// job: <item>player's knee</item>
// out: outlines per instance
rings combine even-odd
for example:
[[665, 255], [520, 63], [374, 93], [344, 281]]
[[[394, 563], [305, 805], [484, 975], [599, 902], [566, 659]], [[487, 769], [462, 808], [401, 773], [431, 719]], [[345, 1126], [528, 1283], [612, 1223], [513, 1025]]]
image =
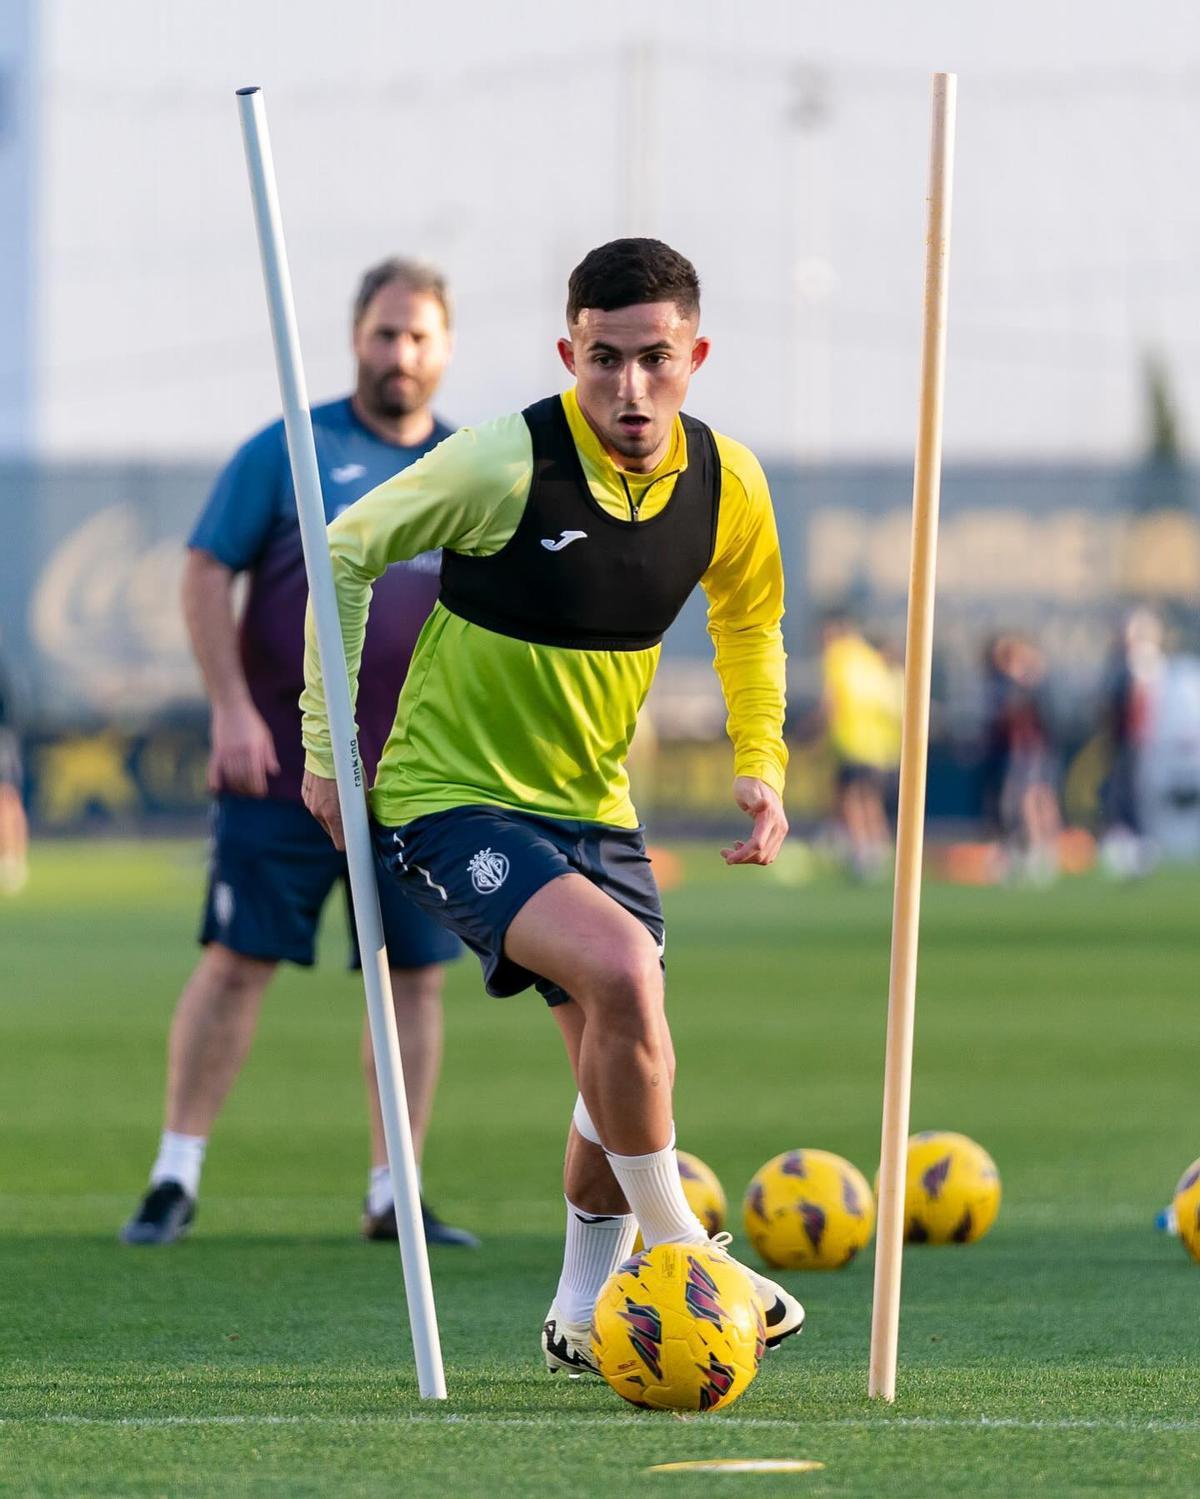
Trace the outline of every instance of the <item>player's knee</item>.
[[641, 1034], [657, 1036], [661, 1027], [663, 996], [662, 976], [657, 951], [648, 937], [644, 943], [632, 944], [615, 952], [599, 965], [588, 987], [589, 1007], [609, 1025]]
[[662, 990], [661, 971], [656, 950], [648, 939], [644, 942], [615, 954], [600, 966], [597, 982], [598, 987], [609, 993], [620, 1003], [632, 999], [640, 1002], [644, 999], [660, 1009]]
[[219, 1002], [231, 1007], [255, 1004], [261, 997], [276, 965], [238, 953], [217, 943], [210, 943], [205, 952], [204, 965], [214, 998]]
[[391, 979], [394, 1004], [397, 1010], [436, 1010], [441, 1003], [444, 973], [442, 964], [430, 964], [419, 968], [391, 969]]

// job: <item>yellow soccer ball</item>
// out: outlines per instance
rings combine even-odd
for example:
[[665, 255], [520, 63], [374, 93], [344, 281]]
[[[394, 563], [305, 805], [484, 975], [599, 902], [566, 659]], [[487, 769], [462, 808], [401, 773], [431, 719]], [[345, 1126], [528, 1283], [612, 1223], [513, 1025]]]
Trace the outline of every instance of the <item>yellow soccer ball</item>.
[[676, 1151], [678, 1168], [684, 1194], [690, 1206], [711, 1238], [725, 1227], [727, 1209], [726, 1197], [721, 1184], [715, 1173], [696, 1156], [683, 1151]]
[[995, 1220], [1001, 1200], [1001, 1185], [996, 1165], [984, 1148], [964, 1135], [951, 1132], [924, 1131], [911, 1136], [908, 1143], [905, 1200], [905, 1240], [911, 1243], [970, 1243], [985, 1236]]
[[1174, 1205], [1181, 1241], [1194, 1259], [1200, 1262], [1200, 1158], [1185, 1171], [1175, 1190]]
[[834, 1153], [813, 1149], [787, 1151], [766, 1163], [752, 1178], [744, 1198], [744, 1225], [747, 1236], [769, 1266], [788, 1269], [837, 1269], [849, 1263], [870, 1240], [875, 1220], [875, 1203], [868, 1182], [852, 1164]]
[[715, 1247], [665, 1244], [633, 1255], [607, 1282], [598, 1299], [592, 1322], [592, 1351], [604, 1379], [622, 1398], [637, 1406], [666, 1411], [706, 1411], [732, 1404], [753, 1381], [766, 1346], [762, 1305], [746, 1273]]

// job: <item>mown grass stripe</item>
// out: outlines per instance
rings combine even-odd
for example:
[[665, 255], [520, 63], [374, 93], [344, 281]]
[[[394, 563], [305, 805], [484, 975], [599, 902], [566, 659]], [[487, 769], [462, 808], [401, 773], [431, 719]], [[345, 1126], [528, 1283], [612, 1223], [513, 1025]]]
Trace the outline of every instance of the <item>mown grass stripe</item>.
[[[499, 1416], [488, 1413], [422, 1413], [335, 1415], [323, 1414], [211, 1414], [207, 1415], [99, 1417], [66, 1413], [19, 1417], [0, 1417], [0, 1426], [44, 1425], [158, 1428], [187, 1427], [322, 1426], [489, 1425], [503, 1427], [610, 1427], [649, 1428], [656, 1417], [617, 1414], [584, 1416], [562, 1415]], [[705, 1417], [704, 1426], [791, 1430], [795, 1429], [962, 1430], [1183, 1432], [1200, 1431], [1200, 1419], [1123, 1418], [911, 1417], [789, 1419], [781, 1417], [743, 1417], [731, 1416]]]

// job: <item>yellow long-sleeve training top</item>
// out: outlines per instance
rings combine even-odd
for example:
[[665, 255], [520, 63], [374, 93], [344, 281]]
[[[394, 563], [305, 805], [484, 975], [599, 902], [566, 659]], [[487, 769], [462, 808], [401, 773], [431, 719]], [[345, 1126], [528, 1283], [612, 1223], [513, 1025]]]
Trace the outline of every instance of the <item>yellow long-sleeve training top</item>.
[[[533, 644], [467, 621], [438, 602], [421, 633], [370, 797], [372, 815], [387, 827], [462, 805], [498, 805], [557, 818], [636, 827], [625, 762], [636, 721], [658, 664], [660, 645], [638, 650], [586, 650]], [[532, 436], [522, 415], [516, 414], [455, 433], [424, 458], [356, 502], [329, 526], [330, 549], [351, 690], [354, 697], [373, 581], [391, 564], [440, 547], [471, 556], [492, 556], [513, 537], [529, 497], [533, 470]], [[713, 432], [720, 465], [720, 501], [713, 557], [700, 582], [709, 602], [708, 626], [727, 709], [735, 775], [757, 777], [782, 793], [787, 756], [782, 736], [786, 662], [782, 643], [783, 573], [767, 481], [755, 456], [742, 445]], [[620, 469], [605, 452], [581, 411], [573, 389], [560, 397], [590, 493], [610, 516], [646, 522], [669, 505], [677, 477], [687, 467], [687, 442], [678, 418], [665, 457], [645, 475]], [[305, 689], [301, 699], [307, 768], [324, 777], [334, 775], [311, 605], [306, 627]]]

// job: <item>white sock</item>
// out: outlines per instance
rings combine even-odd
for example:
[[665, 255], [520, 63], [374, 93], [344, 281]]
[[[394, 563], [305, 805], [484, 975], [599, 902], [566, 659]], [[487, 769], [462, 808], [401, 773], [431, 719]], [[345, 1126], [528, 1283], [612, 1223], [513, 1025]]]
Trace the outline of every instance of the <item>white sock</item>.
[[193, 1136], [164, 1130], [161, 1136], [159, 1150], [150, 1175], [150, 1183], [152, 1187], [169, 1180], [177, 1181], [193, 1199], [197, 1198], [202, 1166], [206, 1147], [206, 1137]]
[[[369, 1171], [367, 1190], [367, 1211], [374, 1216], [382, 1214], [393, 1204], [394, 1196], [392, 1189], [389, 1164], [373, 1165]], [[417, 1173], [419, 1192], [421, 1187], [420, 1167]]]
[[608, 1161], [640, 1226], [645, 1244], [649, 1249], [660, 1243], [698, 1244], [707, 1242], [708, 1234], [688, 1204], [681, 1185], [675, 1149], [675, 1134], [673, 1126], [670, 1141], [662, 1150], [641, 1156], [624, 1156], [607, 1152]]
[[606, 1281], [630, 1254], [637, 1230], [637, 1222], [633, 1214], [597, 1215], [576, 1207], [566, 1199], [567, 1212], [563, 1267], [554, 1299], [557, 1310], [565, 1321], [580, 1324], [590, 1323], [597, 1298]]
[[393, 1195], [389, 1165], [385, 1164], [370, 1167], [367, 1194], [367, 1212], [373, 1216], [380, 1216], [393, 1204]]

